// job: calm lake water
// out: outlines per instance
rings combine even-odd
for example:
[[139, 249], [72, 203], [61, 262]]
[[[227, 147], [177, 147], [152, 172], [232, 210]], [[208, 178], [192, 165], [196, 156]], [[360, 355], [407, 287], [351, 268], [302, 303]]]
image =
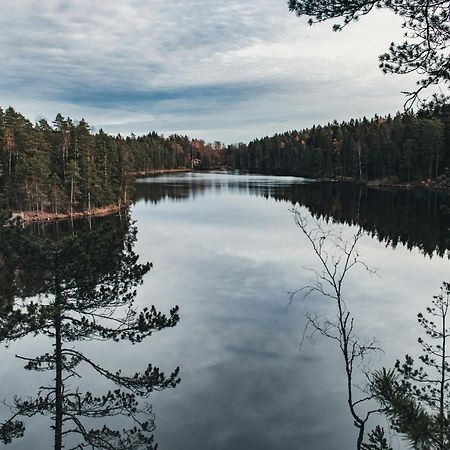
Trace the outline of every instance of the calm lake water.
[[[180, 321], [175, 327], [161, 330], [139, 344], [90, 341], [73, 343], [110, 368], [133, 373], [144, 368], [150, 362], [168, 374], [179, 366], [181, 382], [175, 388], [153, 393], [150, 398], [156, 423], [155, 438], [160, 450], [265, 450], [282, 449], [341, 450], [355, 448], [356, 433], [346, 402], [344, 366], [336, 343], [318, 335], [311, 337], [305, 327], [307, 314], [318, 314], [331, 320], [336, 318], [336, 304], [315, 292], [306, 298], [299, 294], [291, 298], [290, 293], [310, 284], [313, 277], [312, 269], [320, 269], [320, 265], [304, 235], [295, 223], [292, 209], [296, 207], [309, 221], [352, 237], [360, 227], [365, 231], [358, 245], [361, 259], [377, 272], [373, 275], [360, 266], [349, 274], [342, 289], [345, 300], [355, 319], [357, 335], [362, 339], [376, 338], [383, 351], [373, 355], [356, 373], [356, 382], [363, 383], [362, 370], [391, 366], [406, 353], [418, 354], [417, 337], [422, 333], [415, 317], [430, 303], [442, 283], [450, 278], [447, 196], [429, 191], [394, 191], [359, 187], [348, 184], [311, 182], [300, 178], [206, 173], [193, 173], [142, 179], [136, 183], [136, 200], [130, 214], [137, 228], [137, 239], [134, 250], [142, 262], [151, 261], [154, 266], [138, 289], [137, 302], [142, 307], [152, 305], [166, 313], [176, 304], [180, 309]], [[16, 354], [35, 356], [50, 350], [48, 339], [28, 336], [2, 349], [0, 396], [10, 402], [14, 395], [32, 395], [49, 375], [25, 371]], [[27, 419], [25, 437], [12, 441], [11, 448], [44, 450], [52, 447], [50, 424], [46, 418]], [[72, 387], [79, 385], [100, 392], [110, 387], [101, 379], [87, 373], [81, 380], [70, 380]], [[64, 224], [58, 231], [36, 227], [38, 236], [64, 233]], [[35, 295], [31, 286], [21, 290], [21, 296]], [[394, 437], [391, 443], [395, 449], [406, 448]], [[387, 425], [385, 418], [375, 417], [373, 424]], [[111, 423], [122, 426], [117, 417]]]

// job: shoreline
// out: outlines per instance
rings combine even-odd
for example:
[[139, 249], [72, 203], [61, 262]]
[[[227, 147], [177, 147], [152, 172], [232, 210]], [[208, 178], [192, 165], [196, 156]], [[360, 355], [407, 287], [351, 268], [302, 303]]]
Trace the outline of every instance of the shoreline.
[[86, 218], [101, 217], [112, 215], [125, 210], [130, 206], [127, 204], [122, 205], [112, 204], [101, 207], [93, 208], [89, 211], [79, 211], [71, 213], [67, 212], [56, 213], [52, 212], [21, 211], [12, 211], [10, 221], [13, 221], [19, 218], [23, 224], [37, 223], [42, 222], [51, 222]]
[[192, 170], [194, 169], [186, 168], [180, 168], [176, 169], [152, 169], [143, 171], [133, 172], [130, 174], [138, 178], [156, 176], [165, 174], [176, 173], [186, 173], [194, 171]]
[[[33, 223], [52, 222], [88, 218], [103, 217], [119, 213], [129, 208], [129, 204], [124, 204], [120, 205], [116, 204], [111, 204], [105, 206], [94, 208], [90, 210], [81, 211], [77, 211], [70, 214], [70, 212], [61, 212], [57, 213], [53, 212], [31, 211], [19, 211], [15, 210], [11, 211], [11, 216], [9, 221], [12, 222], [19, 218], [23, 224], [27, 225]], [[194, 170], [185, 168], [186, 169], [157, 169], [131, 173], [137, 178], [155, 176], [171, 173], [180, 173], [191, 172]]]
[[437, 190], [450, 190], [450, 187], [441, 185], [440, 184], [430, 180], [419, 182], [404, 182], [394, 178], [392, 179], [387, 178], [383, 179], [379, 179], [367, 180], [361, 182], [344, 177], [337, 177], [332, 179], [315, 179], [318, 181], [335, 181], [356, 184], [360, 184], [369, 188], [387, 188], [402, 189]]
[[381, 188], [382, 187], [386, 188], [407, 189], [433, 190], [449, 190], [449, 186], [444, 186], [431, 182], [420, 182], [422, 183], [416, 182], [411, 183], [399, 182], [392, 182], [380, 180], [370, 180], [365, 184], [369, 187]]
[[[111, 204], [105, 206], [94, 208], [90, 210], [73, 212], [73, 215], [68, 212], [60, 212], [60, 213], [36, 211], [12, 211], [9, 221], [13, 221], [19, 218], [23, 224], [49, 222], [107, 216], [119, 213], [127, 209], [130, 204]], [[350, 179], [337, 177], [338, 178], [317, 178], [311, 180], [320, 181], [336, 181], [362, 185], [371, 188], [409, 189], [438, 190], [450, 190], [450, 188], [430, 183], [409, 183], [409, 184], [387, 179], [381, 180], [371, 180], [361, 183], [355, 181]], [[132, 174], [137, 178], [150, 177], [166, 174], [175, 173], [184, 173], [193, 172], [193, 169], [158, 169], [136, 172]]]

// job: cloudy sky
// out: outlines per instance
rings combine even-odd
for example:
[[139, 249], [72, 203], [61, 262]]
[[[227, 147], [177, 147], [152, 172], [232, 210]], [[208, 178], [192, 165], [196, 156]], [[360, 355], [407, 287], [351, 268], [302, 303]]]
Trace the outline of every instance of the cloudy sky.
[[385, 51], [391, 41], [401, 39], [400, 20], [392, 14], [378, 11], [339, 33], [331, 32], [332, 22], [311, 27], [288, 10], [287, 0], [185, 0], [178, 2], [167, 0], [44, 0], [0, 0], [0, 53], [2, 57], [0, 76], [0, 106], [11, 105], [32, 120], [42, 117], [52, 120], [58, 112], [76, 119], [84, 118], [97, 129], [101, 127], [110, 133], [143, 134], [153, 130], [167, 134], [174, 132], [229, 143], [248, 140], [281, 131], [367, 115], [392, 113], [402, 108], [404, 99], [400, 91], [413, 87], [414, 79], [382, 74], [378, 68], [377, 56]]

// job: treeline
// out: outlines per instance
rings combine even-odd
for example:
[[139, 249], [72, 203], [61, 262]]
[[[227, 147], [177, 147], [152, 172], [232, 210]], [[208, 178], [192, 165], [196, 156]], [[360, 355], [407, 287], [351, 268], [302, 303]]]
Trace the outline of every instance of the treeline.
[[340, 123], [334, 122], [324, 126], [317, 126], [300, 131], [292, 131], [252, 141], [247, 145], [241, 144], [228, 147], [225, 153], [225, 163], [232, 168], [244, 171], [276, 174], [295, 175], [314, 178], [347, 178], [360, 182], [393, 178], [409, 183], [426, 182], [437, 182], [450, 164], [450, 105], [437, 107], [433, 105], [415, 114], [398, 114], [394, 116], [367, 118]]
[[129, 203], [134, 187], [134, 174], [159, 170], [187, 168], [209, 169], [221, 163], [221, 143], [208, 144], [201, 140], [191, 140], [185, 136], [174, 135], [166, 138], [155, 133], [139, 137], [110, 136], [101, 130], [94, 134], [85, 120], [77, 122], [58, 114], [52, 124], [43, 118], [34, 124], [10, 107], [4, 111], [0, 108], [0, 191], [2, 207], [12, 210], [21, 210], [53, 213], [83, 211], [112, 204], [121, 205]]
[[209, 144], [204, 141], [177, 135], [166, 137], [153, 132], [143, 136], [112, 136], [101, 130], [94, 133], [85, 120], [76, 122], [59, 114], [51, 124], [43, 118], [34, 124], [10, 107], [4, 111], [0, 108], [0, 203], [4, 209], [55, 213], [84, 211], [112, 204], [121, 206], [129, 203], [134, 189], [134, 174], [149, 174], [156, 171], [172, 169], [202, 169], [227, 168], [240, 171], [301, 176], [315, 178], [342, 178], [365, 183], [372, 180], [392, 179], [409, 183], [438, 183], [450, 186], [450, 117], [450, 105], [432, 106], [417, 113], [357, 120], [314, 127], [300, 131], [292, 131], [242, 144], [225, 146], [219, 142]]

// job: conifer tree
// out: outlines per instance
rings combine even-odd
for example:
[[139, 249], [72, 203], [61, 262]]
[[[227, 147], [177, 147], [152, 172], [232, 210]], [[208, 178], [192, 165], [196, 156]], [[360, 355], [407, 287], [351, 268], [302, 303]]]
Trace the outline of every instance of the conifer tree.
[[417, 339], [423, 351], [419, 358], [422, 365], [418, 366], [411, 356], [406, 355], [404, 362], [397, 361], [393, 370], [384, 369], [375, 373], [373, 380], [372, 390], [377, 397], [393, 425], [394, 429], [407, 439], [414, 448], [426, 450], [444, 450], [450, 448], [450, 422], [448, 413], [450, 406], [450, 353], [448, 348], [450, 335], [449, 315], [450, 299], [450, 283], [443, 283], [440, 293], [434, 297], [431, 306], [427, 307], [427, 315], [419, 314], [418, 321], [425, 333], [425, 337]]
[[[77, 448], [120, 449], [153, 449], [153, 417], [150, 405], [144, 401], [154, 391], [176, 386], [179, 381], [178, 369], [167, 376], [149, 363], [142, 371], [126, 374], [121, 370], [110, 370], [76, 346], [76, 342], [94, 340], [114, 342], [127, 341], [131, 344], [138, 344], [156, 331], [175, 326], [178, 321], [178, 307], [173, 308], [167, 317], [153, 307], [138, 310], [134, 304], [136, 288], [150, 269], [150, 264], [140, 264], [133, 248], [137, 230], [126, 221], [112, 226], [108, 223], [88, 231], [71, 234], [55, 241], [48, 238], [39, 238], [29, 231], [14, 227], [3, 227], [0, 231], [0, 247], [3, 255], [14, 268], [9, 274], [13, 289], [2, 292], [7, 295], [0, 312], [0, 340], [7, 344], [29, 335], [45, 335], [53, 341], [52, 350], [38, 356], [19, 356], [25, 363], [25, 370], [51, 373], [54, 381], [42, 387], [34, 398], [14, 397], [11, 418], [2, 424], [0, 437], [6, 442], [24, 433], [22, 418], [48, 414], [53, 417], [54, 449], [61, 450], [67, 437], [72, 434], [80, 439]], [[82, 366], [93, 374], [104, 378], [106, 386], [110, 385], [103, 394], [84, 392], [75, 385], [82, 372]], [[110, 428], [103, 420], [120, 414], [131, 421], [131, 427], [121, 431]], [[34, 281], [28, 293], [22, 287], [22, 281], [29, 273]], [[37, 294], [41, 300], [33, 300]]]
[[309, 17], [309, 24], [331, 20], [335, 21], [333, 31], [340, 31], [353, 22], [370, 13], [375, 9], [380, 8], [388, 10], [402, 18], [405, 41], [397, 44], [392, 43], [386, 53], [380, 56], [380, 66], [384, 73], [407, 74], [415, 71], [422, 77], [418, 82], [418, 88], [412, 92], [406, 92], [408, 99], [405, 105], [409, 107], [413, 104], [422, 90], [434, 84], [449, 85], [450, 81], [450, 55], [449, 51], [450, 43], [450, 26], [448, 18], [450, 4], [448, 0], [351, 0], [289, 0], [289, 9], [298, 15]]

